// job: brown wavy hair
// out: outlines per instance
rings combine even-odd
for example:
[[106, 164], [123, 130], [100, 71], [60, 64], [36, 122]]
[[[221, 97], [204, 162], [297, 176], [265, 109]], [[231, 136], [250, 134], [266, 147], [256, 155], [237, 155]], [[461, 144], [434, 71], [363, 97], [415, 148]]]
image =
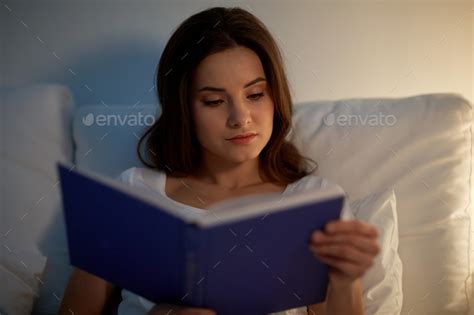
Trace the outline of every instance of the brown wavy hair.
[[[318, 166], [313, 160], [302, 156], [294, 145], [285, 139], [292, 127], [293, 105], [280, 51], [274, 39], [264, 24], [252, 14], [238, 7], [231, 8], [213, 7], [192, 15], [180, 24], [168, 41], [159, 61], [156, 77], [158, 98], [161, 105], [161, 115], [140, 138], [137, 147], [138, 158], [147, 167], [160, 170], [178, 177], [194, 173], [201, 163], [201, 147], [195, 135], [192, 114], [190, 89], [194, 73], [199, 63], [208, 55], [216, 53], [238, 46], [243, 46], [252, 50], [260, 57], [272, 95], [275, 107], [273, 122], [273, 129], [271, 137], [259, 156], [263, 172], [273, 182], [289, 184], [315, 171]], [[316, 165], [309, 171], [309, 160]], [[145, 140], [145, 151], [142, 155], [141, 146]]]

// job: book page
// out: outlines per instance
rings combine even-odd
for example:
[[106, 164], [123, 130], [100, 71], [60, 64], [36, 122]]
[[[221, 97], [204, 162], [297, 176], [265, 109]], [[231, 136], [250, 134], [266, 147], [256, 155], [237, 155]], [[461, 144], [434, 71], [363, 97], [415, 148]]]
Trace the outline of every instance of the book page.
[[208, 208], [210, 212], [205, 214], [201, 217], [197, 218], [197, 224], [201, 226], [212, 226], [233, 221], [273, 212], [280, 211], [284, 211], [301, 204], [312, 203], [338, 197], [345, 196], [344, 192], [338, 186], [329, 186], [331, 187], [319, 188], [299, 192], [295, 192], [288, 195], [284, 195], [280, 193], [271, 193], [245, 196], [219, 202]]

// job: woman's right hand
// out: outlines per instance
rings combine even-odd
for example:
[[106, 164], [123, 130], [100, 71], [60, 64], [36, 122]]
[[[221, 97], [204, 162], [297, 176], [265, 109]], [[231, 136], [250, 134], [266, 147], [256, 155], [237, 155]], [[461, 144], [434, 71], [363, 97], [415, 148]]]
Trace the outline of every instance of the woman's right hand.
[[[183, 315], [216, 315], [217, 313], [211, 309], [201, 308], [196, 308], [187, 306], [167, 304], [157, 304], [149, 311], [147, 315], [166, 315], [170, 314]], [[172, 310], [172, 312], [169, 311]]]

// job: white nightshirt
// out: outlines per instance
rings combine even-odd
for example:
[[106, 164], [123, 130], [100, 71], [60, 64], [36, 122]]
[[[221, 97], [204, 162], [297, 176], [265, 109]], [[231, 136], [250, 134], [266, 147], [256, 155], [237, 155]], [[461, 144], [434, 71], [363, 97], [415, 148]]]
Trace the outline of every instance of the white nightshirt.
[[[180, 203], [168, 197], [165, 192], [166, 173], [161, 171], [144, 168], [133, 167], [124, 171], [119, 175], [118, 179], [125, 184], [147, 190], [160, 196], [167, 202], [171, 203], [172, 205], [187, 209], [198, 216], [206, 213], [210, 210], [205, 210]], [[143, 315], [148, 313], [154, 305], [154, 303], [127, 290], [123, 289], [121, 293], [122, 295], [122, 301], [119, 306], [118, 311], [118, 315]], [[342, 188], [322, 177], [310, 174], [288, 185], [280, 197], [294, 192], [326, 187], [329, 185], [336, 185], [342, 192]], [[307, 314], [306, 306], [302, 307], [296, 308], [276, 313], [270, 313], [273, 315], [294, 315]], [[352, 219], [354, 217], [347, 203], [346, 203], [341, 213], [341, 219]]]

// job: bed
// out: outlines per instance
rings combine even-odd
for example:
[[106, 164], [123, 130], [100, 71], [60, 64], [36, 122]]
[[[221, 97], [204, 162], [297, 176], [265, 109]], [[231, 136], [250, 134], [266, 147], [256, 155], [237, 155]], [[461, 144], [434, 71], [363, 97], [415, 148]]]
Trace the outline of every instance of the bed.
[[[396, 195], [397, 233], [391, 237], [396, 238], [403, 269], [402, 277], [403, 301], [401, 314], [474, 314], [473, 279], [474, 266], [472, 190], [472, 105], [459, 94], [440, 93], [393, 98], [361, 98], [334, 100], [319, 100], [296, 104], [293, 117], [294, 127], [289, 138], [302, 153], [319, 163], [318, 174], [338, 183], [346, 192], [351, 203], [365, 198], [374, 192], [392, 188]], [[144, 128], [160, 113], [155, 105], [117, 106], [98, 104], [74, 104], [74, 96], [65, 85], [41, 84], [6, 90], [5, 94], [2, 166], [3, 193], [2, 197], [0, 314], [56, 314], [72, 268], [69, 264], [55, 161], [66, 162], [113, 177], [128, 167], [141, 165], [135, 155], [135, 145]], [[96, 118], [100, 115], [123, 118], [141, 115], [144, 123], [135, 125], [116, 122], [101, 126]]]

